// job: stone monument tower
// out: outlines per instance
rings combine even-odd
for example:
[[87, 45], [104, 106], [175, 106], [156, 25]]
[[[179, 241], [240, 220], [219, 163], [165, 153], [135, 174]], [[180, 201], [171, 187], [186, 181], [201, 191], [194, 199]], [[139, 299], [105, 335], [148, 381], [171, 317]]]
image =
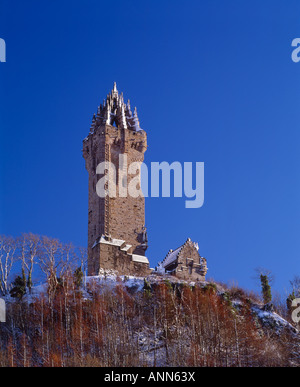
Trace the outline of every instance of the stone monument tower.
[[[128, 173], [128, 166], [132, 163], [141, 163], [144, 159], [144, 153], [147, 148], [147, 139], [146, 132], [140, 128], [137, 110], [131, 111], [130, 102], [124, 103], [123, 94], [119, 94], [115, 83], [113, 89], [99, 107], [97, 113], [93, 118], [89, 134], [83, 142], [83, 153], [86, 163], [86, 168], [89, 174], [88, 242], [88, 275], [97, 275], [101, 269], [106, 270], [114, 270], [121, 274], [146, 275], [150, 273], [149, 262], [145, 255], [147, 247], [147, 235], [145, 225], [145, 203], [142, 193], [136, 197], [129, 196], [127, 188], [130, 184], [131, 179], [139, 175], [139, 169], [132, 174]], [[97, 185], [100, 179], [106, 177], [108, 182], [111, 176], [115, 176], [115, 196], [107, 195], [98, 196]], [[107, 161], [107, 163], [101, 174], [97, 168], [99, 164]]]

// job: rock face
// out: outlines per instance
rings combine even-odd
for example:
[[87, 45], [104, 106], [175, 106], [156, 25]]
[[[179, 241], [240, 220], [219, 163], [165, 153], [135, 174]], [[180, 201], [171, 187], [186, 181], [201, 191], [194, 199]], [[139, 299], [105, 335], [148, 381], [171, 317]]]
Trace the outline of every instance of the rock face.
[[[99, 107], [96, 115], [94, 115], [89, 135], [83, 142], [83, 153], [86, 163], [86, 168], [89, 174], [89, 202], [88, 225], [88, 275], [97, 275], [100, 268], [118, 270], [120, 274], [133, 274], [146, 275], [150, 274], [149, 262], [145, 256], [145, 252], [147, 248], [147, 238], [145, 224], [145, 205], [142, 193], [137, 197], [133, 197], [127, 193], [127, 188], [134, 177], [139, 176], [140, 171], [136, 170], [133, 174], [127, 174], [129, 164], [136, 162], [137, 167], [144, 159], [144, 153], [147, 148], [147, 139], [146, 132], [140, 128], [136, 108], [132, 114], [129, 100], [125, 105], [123, 98], [123, 94], [119, 94], [115, 83], [113, 90]], [[97, 186], [102, 176], [106, 180], [105, 188], [111, 189], [113, 179], [114, 181], [116, 195], [107, 195], [101, 198], [97, 192]], [[102, 162], [105, 166], [102, 171], [98, 170], [98, 177], [96, 172], [97, 166]]]
[[207, 265], [205, 257], [201, 257], [198, 251], [198, 244], [192, 242], [189, 237], [186, 242], [181, 246], [175, 250], [170, 250], [167, 255], [161, 263], [159, 263], [157, 271], [163, 274], [167, 273], [175, 275], [177, 278], [187, 280], [204, 281], [207, 270]]

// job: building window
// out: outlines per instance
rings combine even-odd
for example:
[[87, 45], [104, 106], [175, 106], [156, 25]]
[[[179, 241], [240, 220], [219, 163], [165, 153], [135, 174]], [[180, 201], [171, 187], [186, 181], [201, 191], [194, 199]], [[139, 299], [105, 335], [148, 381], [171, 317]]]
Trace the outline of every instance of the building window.
[[189, 265], [189, 273], [191, 276], [193, 267], [193, 262], [190, 262]]

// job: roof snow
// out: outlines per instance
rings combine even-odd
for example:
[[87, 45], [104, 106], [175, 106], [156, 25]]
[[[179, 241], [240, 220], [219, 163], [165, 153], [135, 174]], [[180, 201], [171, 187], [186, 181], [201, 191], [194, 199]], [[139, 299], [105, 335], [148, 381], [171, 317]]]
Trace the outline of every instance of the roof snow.
[[144, 263], [149, 264], [149, 262], [147, 258], [147, 257], [135, 254], [132, 254], [132, 260], [135, 262]]
[[[101, 238], [97, 239], [92, 247], [93, 248], [99, 244], [100, 243], [119, 247], [122, 251], [128, 252], [132, 246], [127, 244], [124, 240], [116, 239], [112, 238], [108, 240], [106, 239], [104, 235], [102, 235]], [[132, 256], [132, 261], [136, 262], [149, 264], [149, 260], [144, 256], [136, 254], [128, 254]]]
[[163, 261], [162, 264], [163, 267], [165, 267], [171, 264], [176, 261], [179, 253], [183, 246], [180, 246], [180, 247], [173, 251], [171, 250]]
[[111, 245], [117, 246], [120, 247], [126, 243], [124, 242], [126, 241], [122, 240], [111, 238], [111, 240], [108, 240], [102, 235], [100, 239], [97, 239], [92, 247], [93, 248], [100, 243]]

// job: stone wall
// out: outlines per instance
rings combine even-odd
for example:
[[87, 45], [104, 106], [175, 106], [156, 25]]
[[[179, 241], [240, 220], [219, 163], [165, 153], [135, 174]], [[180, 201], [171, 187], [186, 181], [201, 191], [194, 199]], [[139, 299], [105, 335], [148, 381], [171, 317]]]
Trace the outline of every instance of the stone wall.
[[95, 245], [92, 249], [93, 253], [93, 259], [88, 261], [88, 269], [89, 275], [98, 275], [101, 267], [104, 271], [113, 270], [117, 272], [121, 275], [125, 275], [146, 276], [152, 273], [149, 267], [149, 262], [146, 257], [132, 254], [132, 247], [121, 240], [104, 241], [102, 237]]
[[[83, 154], [86, 161], [86, 168], [89, 173], [89, 200], [88, 223], [88, 252], [89, 260], [98, 260], [98, 254], [92, 248], [97, 238], [103, 235], [110, 235], [114, 238], [124, 240], [131, 245], [133, 254], [145, 255], [145, 249], [142, 245], [142, 229], [145, 224], [145, 208], [144, 197], [140, 196], [135, 198], [128, 195], [125, 197], [119, 196], [119, 185], [123, 183], [119, 178], [119, 170], [120, 154], [127, 156], [127, 167], [134, 162], [142, 163], [144, 158], [144, 153], [147, 147], [147, 140], [146, 133], [142, 130], [137, 132], [126, 129], [121, 129], [108, 125], [97, 127], [87, 138], [84, 142]], [[116, 181], [116, 197], [112, 197], [101, 198], [97, 195], [96, 188], [97, 183], [102, 176], [96, 174], [96, 168], [98, 164], [105, 161], [110, 161], [115, 167], [117, 172]], [[128, 175], [127, 185], [129, 185], [131, 180], [136, 174]], [[89, 267], [92, 267], [95, 263], [89, 262]], [[121, 267], [117, 268], [121, 271]], [[126, 166], [124, 170], [126, 173]]]
[[199, 248], [197, 243], [192, 242], [189, 237], [186, 242], [175, 250], [170, 250], [167, 255], [162, 262], [159, 263], [158, 270], [161, 273], [166, 273], [174, 275], [180, 279], [188, 280], [197, 281], [197, 280], [204, 281], [207, 271], [207, 263], [205, 258], [200, 256], [198, 250]]
[[207, 270], [206, 266], [206, 262], [205, 258], [201, 257], [200, 256], [196, 248], [190, 244], [185, 244], [182, 249], [178, 255], [178, 264], [176, 270], [176, 276], [181, 279], [188, 280], [199, 280], [204, 281]]

